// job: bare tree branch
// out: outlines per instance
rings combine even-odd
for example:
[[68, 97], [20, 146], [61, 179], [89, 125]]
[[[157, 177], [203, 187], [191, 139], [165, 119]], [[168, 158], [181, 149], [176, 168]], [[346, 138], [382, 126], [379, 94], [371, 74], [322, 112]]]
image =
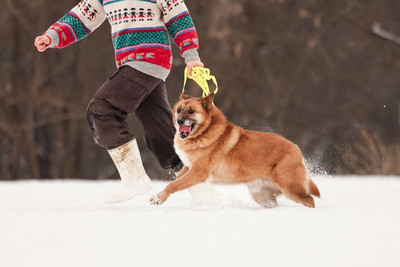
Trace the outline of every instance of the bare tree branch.
[[400, 45], [400, 36], [385, 30], [381, 28], [381, 24], [377, 22], [376, 22], [372, 25], [371, 29], [373, 33], [380, 37], [394, 42], [399, 45]]

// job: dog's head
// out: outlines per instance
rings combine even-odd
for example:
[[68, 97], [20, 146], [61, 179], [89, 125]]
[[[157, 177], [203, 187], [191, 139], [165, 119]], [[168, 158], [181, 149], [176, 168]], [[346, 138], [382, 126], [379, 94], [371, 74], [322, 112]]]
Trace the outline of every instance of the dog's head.
[[198, 132], [210, 119], [210, 113], [213, 109], [213, 105], [214, 93], [202, 98], [191, 98], [185, 90], [181, 95], [179, 101], [175, 105], [173, 110], [173, 114], [174, 124], [181, 138], [183, 139], [197, 136], [196, 132]]

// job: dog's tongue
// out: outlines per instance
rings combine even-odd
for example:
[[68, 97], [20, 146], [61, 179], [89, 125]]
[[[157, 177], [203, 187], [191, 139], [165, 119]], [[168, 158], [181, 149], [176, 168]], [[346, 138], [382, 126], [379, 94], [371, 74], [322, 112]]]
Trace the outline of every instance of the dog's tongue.
[[186, 136], [190, 133], [191, 129], [191, 126], [190, 125], [186, 126], [185, 125], [181, 125], [179, 128], [179, 131], [181, 135], [186, 135]]

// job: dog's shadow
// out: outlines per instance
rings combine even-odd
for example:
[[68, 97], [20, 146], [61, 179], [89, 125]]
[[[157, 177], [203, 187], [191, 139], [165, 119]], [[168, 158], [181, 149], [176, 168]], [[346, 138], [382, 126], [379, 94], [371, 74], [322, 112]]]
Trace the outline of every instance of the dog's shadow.
[[[153, 206], [153, 208], [148, 210], [153, 210], [159, 209], [168, 212], [214, 212], [222, 210], [235, 210], [260, 211], [265, 209], [256, 203], [251, 200], [247, 200], [241, 199], [234, 193], [220, 193], [222, 200], [221, 204], [212, 206], [202, 205], [194, 205], [190, 201], [186, 202], [180, 201], [175, 201], [167, 202], [159, 206]], [[143, 206], [142, 208], [135, 208], [135, 210], [145, 211], [149, 209]]]

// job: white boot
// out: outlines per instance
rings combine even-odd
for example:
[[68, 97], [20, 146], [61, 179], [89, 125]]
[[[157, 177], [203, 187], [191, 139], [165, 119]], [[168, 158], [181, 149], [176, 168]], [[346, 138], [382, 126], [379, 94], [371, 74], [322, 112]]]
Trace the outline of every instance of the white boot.
[[209, 206], [213, 207], [221, 205], [222, 199], [219, 193], [215, 190], [213, 185], [212, 185], [207, 182], [203, 182], [203, 183], [198, 184], [187, 189], [192, 197], [192, 201], [191, 205], [194, 207], [201, 206]]
[[121, 182], [115, 189], [104, 196], [104, 203], [116, 203], [126, 201], [133, 198], [138, 195], [148, 192], [152, 189], [152, 184], [143, 167], [137, 143], [136, 138], [127, 143], [116, 148], [108, 150], [109, 153], [118, 171], [121, 178]]

